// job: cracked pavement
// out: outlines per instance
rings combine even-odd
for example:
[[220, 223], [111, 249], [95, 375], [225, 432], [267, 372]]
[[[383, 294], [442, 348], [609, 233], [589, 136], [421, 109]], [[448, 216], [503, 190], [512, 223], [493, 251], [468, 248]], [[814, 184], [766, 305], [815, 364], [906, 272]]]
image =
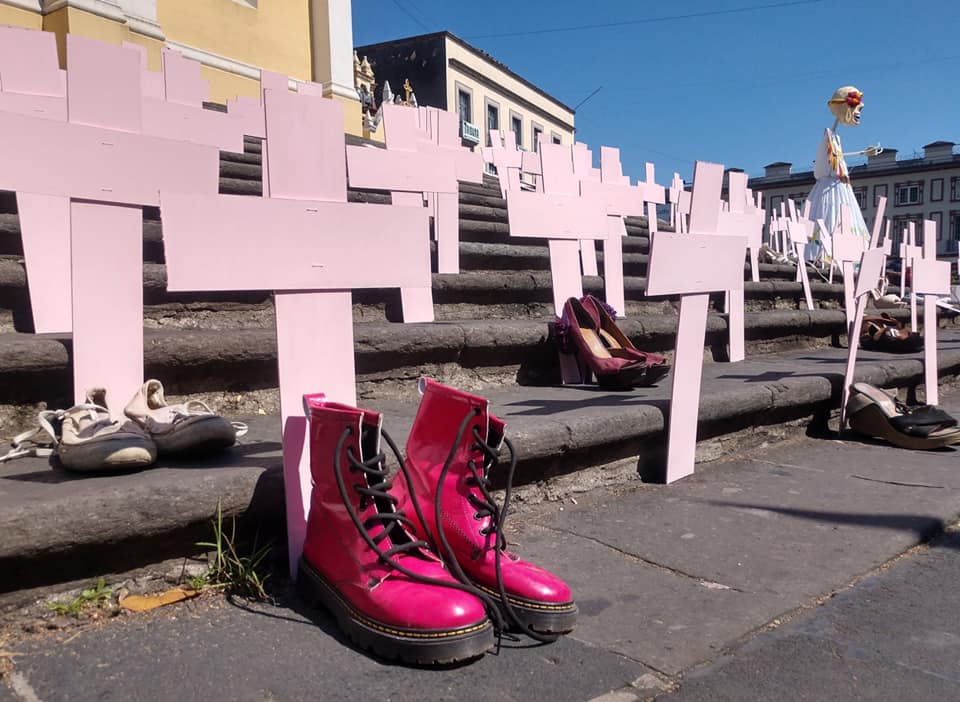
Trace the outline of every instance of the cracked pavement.
[[[15, 636], [2, 646], [19, 654], [0, 688], [0, 700], [55, 699], [179, 699], [203, 696], [212, 700], [347, 699], [359, 693], [400, 700], [487, 698], [630, 701], [674, 693], [680, 699], [929, 699], [960, 678], [956, 655], [935, 655], [925, 670], [907, 675], [916, 695], [878, 675], [868, 685], [869, 671], [890, 665], [896, 635], [885, 622], [899, 621], [906, 652], [919, 657], [927, 650], [957, 653], [960, 628], [955, 622], [957, 549], [931, 549], [951, 583], [943, 586], [921, 563], [891, 586], [872, 584], [902, 571], [890, 561], [940, 533], [960, 516], [960, 480], [955, 449], [915, 453], [871, 442], [804, 437], [736, 460], [702, 466], [696, 475], [668, 487], [629, 482], [523, 510], [508, 529], [516, 551], [568, 579], [582, 612], [575, 632], [548, 646], [505, 639], [501, 651], [462, 667], [428, 670], [394, 666], [370, 658], [344, 641], [324, 612], [304, 608], [289, 593], [271, 605], [244, 605], [213, 597], [64, 632]], [[886, 637], [870, 646], [850, 643], [859, 633]], [[960, 414], [960, 397], [946, 396], [946, 410]], [[931, 614], [923, 608], [925, 588], [935, 588]], [[880, 591], [886, 598], [873, 615], [867, 603]], [[789, 694], [789, 685], [813, 697]], [[840, 616], [854, 617], [850, 630]]]

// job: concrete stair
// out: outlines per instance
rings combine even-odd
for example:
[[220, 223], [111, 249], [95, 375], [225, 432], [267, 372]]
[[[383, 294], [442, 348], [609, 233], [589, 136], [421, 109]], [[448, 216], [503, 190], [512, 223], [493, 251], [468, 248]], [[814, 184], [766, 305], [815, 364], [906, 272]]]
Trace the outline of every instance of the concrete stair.
[[[238, 449], [184, 472], [175, 465], [138, 475], [76, 479], [34, 458], [0, 466], [0, 526], [10, 537], [0, 551], [0, 571], [23, 573], [0, 589], [22, 589], [138, 565], [152, 558], [190, 551], [219, 496], [228, 511], [282, 522], [276, 358], [272, 295], [268, 292], [167, 293], [160, 212], [145, 207], [143, 224], [146, 375], [161, 379], [174, 402], [186, 397], [203, 399], [230, 417], [252, 421], [253, 433]], [[401, 442], [416, 407], [416, 379], [423, 375], [490, 397], [511, 422], [511, 435], [520, 452], [518, 480], [542, 499], [640, 473], [655, 480], [663, 457], [663, 431], [671, 381], [629, 393], [559, 387], [558, 359], [549, 329], [553, 316], [547, 243], [510, 237], [504, 200], [495, 179], [460, 186], [461, 275], [433, 275], [436, 324], [401, 324], [399, 290], [366, 290], [353, 293], [359, 403], [386, 411], [397, 420]], [[704, 349], [706, 369], [700, 420], [701, 459], [709, 459], [826, 423], [838, 401], [845, 329], [841, 285], [812, 280], [817, 309], [808, 312], [793, 267], [761, 264], [761, 283], [746, 282], [747, 362], [724, 364], [727, 327], [720, 296], [713, 296]], [[33, 335], [18, 218], [12, 193], [0, 193], [0, 441], [33, 426], [38, 409], [72, 404], [70, 338]], [[629, 218], [624, 248], [628, 317], [618, 323], [640, 349], [671, 354], [675, 339], [677, 300], [644, 296], [649, 237], [646, 218]], [[262, 193], [260, 142], [248, 138], [244, 153], [221, 154], [221, 193], [257, 197]], [[868, 354], [862, 380], [912, 390], [923, 381], [919, 355], [902, 358]], [[960, 374], [960, 335], [953, 333], [954, 318], [944, 313], [939, 324], [946, 329], [940, 370], [945, 383]], [[45, 543], [29, 543], [30, 510], [64, 511], [64, 526]], [[141, 533], [121, 518], [96, 521], [90, 514], [134, 514], [139, 507], [158, 518]], [[121, 544], [132, 549], [124, 559], [93, 557], [97, 544]], [[350, 190], [350, 201], [386, 203], [389, 195]], [[602, 277], [584, 277], [584, 290], [603, 297]]]

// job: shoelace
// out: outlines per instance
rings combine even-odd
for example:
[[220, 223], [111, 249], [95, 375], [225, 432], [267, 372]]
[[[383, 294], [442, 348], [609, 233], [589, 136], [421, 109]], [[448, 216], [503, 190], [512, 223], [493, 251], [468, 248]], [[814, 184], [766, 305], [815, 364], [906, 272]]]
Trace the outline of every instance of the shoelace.
[[77, 410], [86, 410], [92, 422], [91, 426], [112, 424], [114, 420], [110, 416], [107, 409], [99, 405], [91, 403], [83, 403], [66, 410], [45, 410], [38, 414], [38, 427], [21, 433], [14, 437], [11, 442], [11, 448], [7, 453], [0, 457], [0, 463], [24, 457], [50, 457], [59, 445], [61, 433], [60, 427], [67, 413]]
[[[362, 471], [366, 477], [367, 487], [354, 485], [355, 492], [375, 502], [378, 498], [382, 501], [377, 506], [377, 513], [365, 522], [361, 520], [351, 501], [341, 472], [338, 467], [344, 454], [344, 442], [354, 431], [352, 427], [346, 427], [336, 446], [334, 460], [334, 472], [339, 492], [345, 507], [358, 532], [366, 543], [378, 556], [380, 562], [417, 582], [458, 590], [474, 596], [482, 601], [492, 621], [497, 638], [497, 650], [499, 650], [503, 628], [503, 621], [489, 596], [468, 582], [444, 580], [422, 575], [407, 568], [392, 557], [398, 554], [418, 550], [430, 551], [430, 546], [427, 542], [411, 538], [405, 543], [395, 544], [384, 552], [378, 546], [395, 528], [414, 527], [411, 521], [402, 511], [380, 512], [380, 505], [385, 501], [395, 507], [398, 499], [390, 493], [392, 481], [388, 480], [385, 465], [386, 455], [382, 452], [364, 461], [357, 459], [350, 448], [346, 449], [346, 456], [350, 466], [350, 472]], [[383, 437], [394, 454], [407, 481], [411, 485], [409, 472], [396, 445], [386, 431], [381, 431]], [[368, 531], [378, 523], [384, 523], [384, 529], [378, 536], [372, 537]], [[411, 489], [411, 498], [418, 517], [424, 523], [421, 509]]]
[[[481, 533], [493, 533], [495, 537], [494, 563], [499, 599], [512, 624], [529, 637], [543, 643], [555, 642], [559, 636], [537, 632], [521, 621], [509, 599], [503, 581], [501, 557], [506, 547], [504, 528], [508, 512], [516, 463], [516, 454], [511, 442], [505, 437], [504, 442], [510, 454], [510, 462], [507, 472], [503, 506], [498, 508], [490, 492], [489, 472], [486, 465], [482, 476], [471, 458], [467, 465], [472, 474], [468, 479], [475, 478], [483, 499], [471, 494], [471, 503], [478, 507], [478, 515], [489, 511], [491, 519], [490, 527], [481, 529]], [[472, 413], [468, 413], [461, 423], [448, 456], [440, 472], [434, 503], [435, 517], [438, 530], [437, 535], [448, 565], [461, 582], [473, 584], [460, 565], [453, 550], [446, 537], [441, 510], [442, 492], [446, 477], [452, 465], [458, 447], [471, 420], [482, 412], [476, 407]], [[499, 463], [499, 455], [482, 440], [479, 430], [475, 428], [474, 434], [478, 446], [491, 461], [490, 469]]]

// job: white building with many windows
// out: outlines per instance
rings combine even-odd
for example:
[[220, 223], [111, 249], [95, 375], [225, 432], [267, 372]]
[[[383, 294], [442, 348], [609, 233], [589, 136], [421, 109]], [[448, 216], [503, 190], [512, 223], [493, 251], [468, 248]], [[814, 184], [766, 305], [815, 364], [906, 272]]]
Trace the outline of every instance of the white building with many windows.
[[[921, 157], [898, 160], [896, 149], [886, 149], [879, 155], [867, 159], [867, 163], [850, 167], [850, 182], [868, 225], [872, 226], [878, 199], [883, 196], [888, 198], [886, 214], [892, 220], [891, 231], [896, 246], [899, 242], [902, 232], [909, 222], [915, 222], [921, 232], [924, 218], [937, 222], [938, 235], [937, 254], [957, 253], [960, 240], [960, 154], [954, 154], [955, 143], [947, 141], [937, 141], [925, 146]], [[813, 171], [791, 173], [791, 163], [777, 162], [765, 166], [765, 176], [749, 180], [750, 187], [763, 193], [765, 208], [777, 208], [787, 197], [802, 203], [815, 182]]]
[[383, 82], [389, 82], [394, 93], [408, 79], [416, 95], [418, 103], [458, 112], [461, 118], [462, 136], [467, 143], [486, 144], [490, 129], [513, 130], [518, 147], [534, 151], [541, 135], [554, 143], [570, 144], [574, 142], [574, 110], [489, 55], [449, 32], [439, 32], [376, 44], [356, 47], [357, 55], [369, 61], [378, 82], [375, 94], [378, 103], [382, 98]]

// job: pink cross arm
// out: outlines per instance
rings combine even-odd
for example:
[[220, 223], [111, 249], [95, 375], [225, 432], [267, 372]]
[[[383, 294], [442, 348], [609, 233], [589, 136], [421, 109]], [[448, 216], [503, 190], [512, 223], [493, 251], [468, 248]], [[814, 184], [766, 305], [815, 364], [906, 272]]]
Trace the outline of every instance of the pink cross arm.
[[219, 163], [217, 150], [210, 147], [71, 123], [64, 123], [0, 112], [0, 145], [5, 157], [0, 163], [0, 189], [61, 195], [75, 198], [138, 205], [155, 205], [159, 203], [159, 189], [164, 188], [202, 192], [216, 192], [218, 187]]
[[[428, 225], [428, 213], [423, 209], [302, 200], [239, 198], [234, 196], [163, 193], [161, 207], [168, 272], [168, 290], [175, 291], [264, 290], [324, 290], [416, 286], [430, 286], [428, 258], [420, 240]], [[225, 255], [231, 261], [229, 266], [222, 265]]]

